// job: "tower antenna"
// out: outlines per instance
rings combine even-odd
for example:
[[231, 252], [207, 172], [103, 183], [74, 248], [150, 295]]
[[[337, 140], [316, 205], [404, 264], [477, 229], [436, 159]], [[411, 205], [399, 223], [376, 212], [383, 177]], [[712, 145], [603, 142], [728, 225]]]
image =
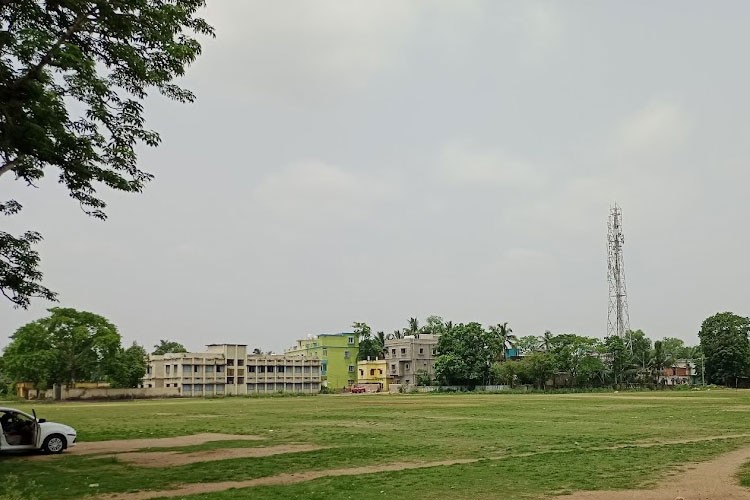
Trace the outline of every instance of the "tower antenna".
[[622, 230], [622, 210], [616, 203], [610, 209], [610, 213], [608, 221], [608, 234], [607, 238], [608, 256], [608, 274], [609, 296], [607, 336], [620, 336], [629, 346], [630, 342], [630, 326], [624, 268], [623, 254], [624, 236]]

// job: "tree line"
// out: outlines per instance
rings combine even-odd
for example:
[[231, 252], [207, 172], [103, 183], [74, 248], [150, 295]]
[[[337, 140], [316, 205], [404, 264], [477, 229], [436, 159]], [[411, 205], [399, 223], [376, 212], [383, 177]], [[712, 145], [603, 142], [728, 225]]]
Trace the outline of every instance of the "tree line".
[[681, 339], [669, 337], [653, 341], [641, 330], [630, 331], [623, 337], [614, 336], [602, 339], [569, 333], [553, 335], [549, 330], [542, 334], [517, 337], [507, 323], [499, 323], [486, 328], [476, 322], [454, 324], [437, 316], [428, 317], [425, 325], [420, 327], [417, 318], [410, 318], [407, 327], [387, 335], [380, 331], [374, 334], [370, 326], [362, 322], [353, 323], [354, 332], [360, 336], [359, 360], [384, 356], [387, 339], [427, 333], [438, 336], [433, 378], [421, 377], [421, 383], [471, 386], [493, 384], [515, 385], [524, 384], [544, 388], [550, 380], [554, 386], [577, 387], [603, 387], [659, 384], [664, 369], [671, 367], [679, 360], [687, 361], [706, 383], [733, 386], [750, 375], [750, 319], [728, 312], [714, 314], [702, 323], [699, 333], [700, 345], [688, 346]]
[[[49, 315], [22, 326], [11, 335], [11, 340], [0, 358], [0, 379], [6, 386], [21, 382], [30, 382], [38, 389], [47, 389], [56, 384], [70, 387], [79, 382], [104, 382], [113, 387], [125, 388], [138, 387], [146, 373], [148, 353], [144, 347], [134, 343], [126, 348], [122, 344], [122, 339], [118, 329], [112, 322], [100, 315], [70, 308], [52, 308]], [[160, 340], [151, 354], [188, 352], [182, 344], [169, 340]]]

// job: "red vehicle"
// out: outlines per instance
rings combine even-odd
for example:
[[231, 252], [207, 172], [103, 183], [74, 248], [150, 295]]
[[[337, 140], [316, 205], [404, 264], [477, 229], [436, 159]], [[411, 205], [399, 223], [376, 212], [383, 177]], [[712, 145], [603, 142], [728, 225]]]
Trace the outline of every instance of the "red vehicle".
[[366, 388], [362, 386], [352, 386], [351, 391], [351, 393], [364, 393], [366, 392]]

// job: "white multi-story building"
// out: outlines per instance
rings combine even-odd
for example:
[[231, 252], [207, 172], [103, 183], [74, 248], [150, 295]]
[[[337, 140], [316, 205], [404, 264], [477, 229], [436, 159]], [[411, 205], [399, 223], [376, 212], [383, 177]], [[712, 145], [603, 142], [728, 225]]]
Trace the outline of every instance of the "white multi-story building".
[[243, 395], [248, 394], [282, 392], [305, 393], [316, 393], [320, 391], [321, 379], [321, 363], [318, 358], [268, 354], [247, 354], [247, 345], [237, 344], [211, 344], [205, 353], [170, 353], [162, 355], [150, 355], [147, 372], [142, 385], [147, 388], [178, 387], [183, 396]]

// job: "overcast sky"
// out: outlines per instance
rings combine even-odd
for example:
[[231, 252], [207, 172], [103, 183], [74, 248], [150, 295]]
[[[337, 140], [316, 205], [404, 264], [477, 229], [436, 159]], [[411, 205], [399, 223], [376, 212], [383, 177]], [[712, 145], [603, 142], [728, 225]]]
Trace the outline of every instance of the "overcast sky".
[[[355, 320], [387, 332], [405, 326], [408, 318], [436, 314], [456, 322], [509, 323], [516, 334], [571, 333], [604, 337], [607, 323], [606, 236], [609, 205], [622, 205], [631, 325], [653, 337], [676, 336], [695, 344], [702, 319], [723, 310], [750, 315], [750, 243], [748, 199], [750, 136], [749, 2], [684, 1], [561, 2], [352, 0], [295, 2], [210, 0], [205, 16], [218, 32], [183, 82], [199, 96], [192, 106], [155, 98], [148, 103], [149, 125], [162, 133], [163, 145], [141, 153], [140, 164], [157, 176], [141, 196], [101, 192], [109, 202], [107, 223], [86, 217], [55, 181], [54, 171], [37, 191], [3, 177], [4, 191], [25, 204], [24, 213], [2, 222], [13, 231], [34, 228], [46, 237], [41, 249], [46, 285], [60, 293], [60, 305], [100, 313], [118, 325], [126, 343], [135, 340], [150, 347], [162, 338], [176, 339], [195, 351], [212, 342], [238, 342], [277, 352], [307, 334], [346, 331]], [[42, 316], [51, 305], [38, 300], [28, 312], [0, 304], [0, 348], [19, 325]]]

